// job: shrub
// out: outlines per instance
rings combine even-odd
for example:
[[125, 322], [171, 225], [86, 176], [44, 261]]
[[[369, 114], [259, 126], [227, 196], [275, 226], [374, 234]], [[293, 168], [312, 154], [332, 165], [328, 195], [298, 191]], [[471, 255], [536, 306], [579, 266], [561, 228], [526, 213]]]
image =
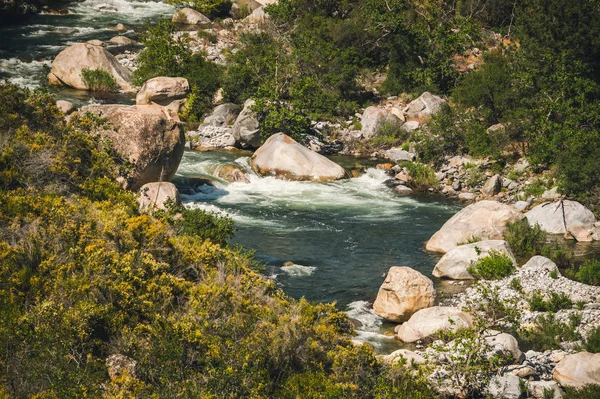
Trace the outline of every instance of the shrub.
[[514, 272], [515, 267], [511, 258], [507, 255], [495, 250], [491, 250], [489, 255], [479, 259], [468, 268], [468, 272], [475, 277], [481, 279], [494, 280], [501, 279], [508, 276]]
[[520, 280], [516, 278], [513, 278], [510, 282], [510, 288], [518, 292], [522, 292], [523, 290]]
[[259, 129], [262, 139], [265, 140], [272, 135], [279, 132], [283, 132], [297, 141], [301, 142], [304, 134], [310, 133], [310, 119], [297, 109], [287, 104], [279, 102], [271, 102], [263, 100], [259, 100], [252, 108], [256, 113], [259, 124]]
[[590, 384], [580, 388], [565, 387], [565, 392], [564, 399], [595, 399], [600, 397], [600, 385], [594, 385]]
[[81, 72], [81, 76], [83, 80], [91, 91], [95, 92], [104, 93], [113, 92], [119, 90], [119, 86], [112, 75], [105, 71], [101, 69], [92, 69], [84, 68]]
[[540, 291], [534, 291], [528, 299], [529, 306], [532, 311], [537, 311], [544, 312], [548, 311], [552, 312], [556, 312], [563, 309], [569, 309], [573, 307], [573, 302], [567, 294], [563, 293], [558, 293], [554, 291], [550, 291], [548, 300], [544, 300], [544, 297]]
[[434, 170], [431, 166], [417, 162], [403, 162], [398, 165], [406, 168], [409, 172], [411, 179], [411, 184], [418, 190], [425, 191], [431, 188], [437, 187], [439, 183], [435, 174]]
[[533, 228], [525, 218], [518, 221], [506, 224], [507, 232], [505, 239], [514, 254], [521, 257], [537, 255], [542, 253], [546, 244], [547, 234], [537, 223]]
[[180, 208], [181, 215], [181, 219], [175, 221], [175, 229], [181, 234], [200, 237], [204, 240], [208, 239], [217, 244], [222, 246], [227, 245], [228, 240], [233, 236], [235, 229], [233, 220], [227, 217], [212, 213], [199, 209], [194, 209]]
[[391, 120], [381, 120], [377, 127], [375, 136], [369, 140], [369, 144], [378, 148], [389, 148], [401, 144], [408, 139], [409, 134], [407, 133], [397, 121]]
[[600, 260], [592, 259], [594, 260], [587, 260], [579, 269], [575, 274], [576, 280], [586, 284], [600, 286]]
[[585, 350], [591, 353], [600, 353], [600, 327], [596, 327], [587, 337], [585, 341], [585, 345], [584, 346]]
[[533, 328], [522, 331], [521, 335], [526, 341], [532, 345], [533, 350], [540, 351], [551, 350], [560, 348], [560, 343], [565, 341], [570, 342], [579, 340], [581, 337], [577, 331], [577, 327], [581, 320], [581, 316], [574, 314], [570, 314], [568, 323], [562, 322], [556, 319], [554, 314], [541, 315], [535, 319]]
[[176, 6], [183, 7], [190, 7], [198, 11], [207, 16], [214, 18], [225, 18], [228, 16], [233, 4], [231, 0], [193, 0], [189, 1], [179, 0], [168, 0], [167, 2]]

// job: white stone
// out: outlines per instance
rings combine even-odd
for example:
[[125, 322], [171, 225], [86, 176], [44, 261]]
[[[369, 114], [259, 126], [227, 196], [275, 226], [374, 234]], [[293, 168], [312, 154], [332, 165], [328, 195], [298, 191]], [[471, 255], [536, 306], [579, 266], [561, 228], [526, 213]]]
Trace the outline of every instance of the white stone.
[[588, 352], [582, 352], [566, 356], [556, 365], [553, 374], [554, 380], [564, 387], [581, 388], [588, 384], [600, 384], [600, 353], [593, 354]]
[[188, 25], [207, 24], [211, 23], [210, 19], [204, 15], [197, 11], [190, 8], [184, 8], [179, 10], [173, 15], [172, 20], [173, 23], [184, 24]]
[[525, 214], [531, 226], [538, 224], [543, 230], [551, 234], [566, 234], [570, 225], [580, 225], [587, 229], [591, 229], [596, 221], [594, 214], [588, 209], [576, 201], [565, 200], [552, 203], [548, 202], [543, 203], [535, 207]]
[[173, 205], [180, 205], [181, 201], [179, 193], [175, 185], [169, 182], [155, 182], [151, 183], [147, 183], [140, 188], [140, 195], [138, 199], [139, 208], [140, 212], [151, 212], [160, 209], [166, 209], [167, 204], [170, 203]]
[[404, 342], [413, 342], [428, 338], [438, 332], [443, 330], [456, 331], [460, 329], [473, 327], [473, 320], [471, 316], [457, 308], [449, 307], [436, 306], [417, 311], [409, 320], [401, 325], [397, 329], [397, 337]]

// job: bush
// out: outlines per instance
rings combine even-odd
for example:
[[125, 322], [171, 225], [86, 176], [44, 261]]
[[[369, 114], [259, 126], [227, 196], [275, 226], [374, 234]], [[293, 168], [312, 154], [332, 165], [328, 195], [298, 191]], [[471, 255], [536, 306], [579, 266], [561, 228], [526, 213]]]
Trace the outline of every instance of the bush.
[[546, 246], [547, 234], [537, 223], [533, 228], [525, 218], [518, 221], [506, 224], [507, 232], [505, 239], [509, 246], [516, 256], [523, 257], [537, 255], [543, 253], [545, 246]]
[[227, 217], [219, 215], [214, 213], [210, 213], [200, 209], [194, 209], [180, 208], [181, 215], [181, 219], [175, 221], [175, 229], [181, 234], [193, 236], [197, 236], [204, 240], [210, 240], [214, 243], [223, 246], [227, 245], [228, 240], [235, 234], [235, 228], [233, 220]]
[[585, 350], [591, 353], [600, 353], [600, 327], [596, 327], [587, 337], [585, 341], [585, 345], [584, 346]]
[[112, 75], [105, 71], [101, 69], [93, 69], [84, 68], [81, 72], [81, 76], [83, 80], [91, 91], [95, 92], [104, 93], [117, 91], [119, 90], [119, 86]]
[[310, 133], [310, 119], [297, 109], [287, 104], [278, 102], [271, 102], [263, 100], [259, 100], [252, 108], [256, 113], [259, 124], [259, 128], [262, 140], [265, 140], [272, 135], [279, 132], [283, 132], [297, 141], [301, 142], [304, 134]]
[[577, 281], [587, 284], [596, 286], [600, 286], [600, 260], [592, 259], [594, 260], [587, 260], [578, 270], [575, 275]]
[[381, 120], [377, 127], [375, 136], [369, 139], [369, 144], [374, 147], [379, 148], [390, 148], [404, 143], [408, 139], [409, 133], [402, 129], [401, 124], [393, 120]]
[[564, 399], [595, 399], [600, 397], [600, 385], [590, 385], [592, 384], [579, 388], [565, 387], [565, 392]]
[[417, 162], [403, 162], [398, 165], [407, 169], [408, 169], [411, 180], [411, 186], [418, 190], [422, 191], [426, 191], [430, 188], [434, 188], [438, 186], [439, 183], [435, 175], [433, 168], [428, 165]]
[[495, 250], [491, 250], [489, 255], [479, 259], [468, 268], [468, 272], [476, 278], [480, 279], [495, 280], [501, 279], [510, 275], [515, 271], [515, 267], [511, 258], [507, 255]]
[[541, 315], [534, 320], [534, 327], [523, 331], [521, 335], [528, 343], [532, 345], [532, 350], [541, 351], [560, 349], [560, 342], [570, 342], [579, 340], [581, 337], [577, 331], [577, 327], [581, 320], [580, 316], [573, 314], [569, 315], [569, 323], [564, 323], [556, 319], [554, 314], [549, 314], [545, 316]]
[[557, 312], [563, 309], [571, 309], [573, 306], [573, 302], [567, 294], [563, 293], [559, 293], [552, 291], [548, 292], [549, 297], [548, 300], [544, 300], [544, 297], [542, 293], [538, 291], [534, 291], [531, 295], [527, 300], [532, 311], [537, 311], [544, 312], [548, 311], [553, 312]]
[[214, 18], [224, 18], [228, 17], [228, 16], [233, 4], [231, 0], [193, 0], [189, 1], [179, 0], [168, 0], [167, 3], [172, 4], [179, 7], [190, 7], [195, 10], [207, 16]]

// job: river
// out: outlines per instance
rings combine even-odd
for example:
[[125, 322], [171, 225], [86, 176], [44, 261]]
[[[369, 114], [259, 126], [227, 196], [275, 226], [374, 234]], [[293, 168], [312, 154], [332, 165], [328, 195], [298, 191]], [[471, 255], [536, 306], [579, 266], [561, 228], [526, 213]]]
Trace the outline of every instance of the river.
[[[205, 175], [210, 176], [218, 164], [234, 163], [248, 170], [250, 183], [217, 183], [215, 187], [208, 187], [201, 193], [182, 197], [186, 206], [197, 207], [228, 215], [235, 221], [237, 229], [234, 242], [256, 252], [256, 257], [266, 264], [266, 275], [274, 280], [287, 294], [297, 298], [304, 297], [313, 301], [335, 302], [358, 322], [359, 339], [368, 340], [380, 351], [389, 351], [398, 345], [389, 334], [394, 328], [372, 313], [371, 305], [389, 267], [395, 265], [410, 266], [429, 276], [439, 256], [424, 252], [424, 242], [450, 217], [459, 209], [457, 203], [438, 196], [397, 197], [381, 183], [388, 178], [383, 171], [369, 168], [359, 177], [328, 183], [292, 182], [256, 176], [248, 167], [248, 157], [233, 153], [218, 152], [204, 153], [190, 151], [185, 153], [178, 173], [180, 177]], [[23, 25], [7, 25], [0, 28], [0, 76], [10, 82], [31, 88], [44, 87], [51, 58], [68, 45], [93, 39], [105, 40], [117, 34], [108, 27], [121, 23], [131, 28], [173, 14], [173, 8], [160, 2], [113, 0], [87, 0], [80, 3], [70, 3], [68, 15], [34, 15]], [[86, 92], [52, 88], [59, 98], [69, 99], [79, 105], [96, 101]], [[338, 158], [336, 162], [354, 164], [357, 160]], [[294, 266], [283, 268], [284, 262], [293, 262]]]

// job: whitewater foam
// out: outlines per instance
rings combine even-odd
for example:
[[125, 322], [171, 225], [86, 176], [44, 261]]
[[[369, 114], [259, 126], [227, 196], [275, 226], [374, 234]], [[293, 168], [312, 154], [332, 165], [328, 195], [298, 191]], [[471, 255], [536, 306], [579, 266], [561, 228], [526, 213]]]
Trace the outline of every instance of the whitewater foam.
[[296, 264], [292, 264], [285, 266], [281, 267], [281, 270], [287, 274], [295, 277], [308, 276], [312, 275], [317, 268], [312, 266], [307, 266]]
[[41, 78], [46, 74], [46, 70], [50, 67], [51, 62], [47, 60], [43, 61], [38, 61], [34, 60], [29, 62], [22, 61], [17, 58], [11, 58], [9, 59], [0, 59], [0, 70], [7, 75], [3, 78], [11, 83], [31, 89], [37, 88], [41, 86]]

